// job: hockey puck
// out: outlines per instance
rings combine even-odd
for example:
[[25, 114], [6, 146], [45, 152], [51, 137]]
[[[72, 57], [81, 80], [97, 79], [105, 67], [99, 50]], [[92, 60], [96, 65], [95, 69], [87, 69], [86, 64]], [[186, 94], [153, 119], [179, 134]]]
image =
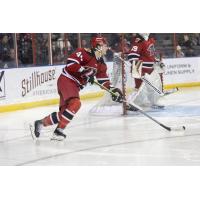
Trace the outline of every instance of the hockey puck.
[[183, 130], [187, 129], [185, 128], [187, 127], [183, 126]]

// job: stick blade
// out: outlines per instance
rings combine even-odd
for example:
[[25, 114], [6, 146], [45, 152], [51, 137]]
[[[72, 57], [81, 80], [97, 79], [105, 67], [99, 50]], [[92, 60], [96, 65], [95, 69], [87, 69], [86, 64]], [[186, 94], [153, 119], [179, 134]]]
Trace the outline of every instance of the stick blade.
[[181, 126], [179, 127], [171, 127], [171, 131], [185, 131], [186, 129], [186, 127], [185, 126]]

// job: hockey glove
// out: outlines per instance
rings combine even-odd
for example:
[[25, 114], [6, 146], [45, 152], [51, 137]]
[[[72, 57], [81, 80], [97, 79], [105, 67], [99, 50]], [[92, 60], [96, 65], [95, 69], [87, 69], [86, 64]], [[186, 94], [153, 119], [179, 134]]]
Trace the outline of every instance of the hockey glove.
[[165, 68], [165, 64], [164, 63], [160, 61], [159, 64], [160, 68], [163, 69]]
[[123, 102], [123, 95], [120, 89], [116, 88], [110, 88], [110, 91], [116, 94], [117, 95], [111, 95], [113, 101], [121, 103]]
[[159, 73], [164, 73], [165, 71], [165, 64], [163, 62], [159, 61], [157, 61], [154, 66], [155, 70]]
[[81, 73], [81, 76], [85, 81], [90, 83], [93, 84], [94, 82], [94, 77], [96, 74], [97, 70], [95, 68], [87, 67], [89, 68], [85, 68]]

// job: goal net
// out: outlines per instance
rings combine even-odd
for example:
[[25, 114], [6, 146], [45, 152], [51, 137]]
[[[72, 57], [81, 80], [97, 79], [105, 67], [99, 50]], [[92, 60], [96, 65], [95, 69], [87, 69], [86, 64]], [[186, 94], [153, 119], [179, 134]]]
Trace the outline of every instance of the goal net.
[[[121, 53], [114, 53], [113, 61], [113, 65], [111, 70], [110, 71], [109, 76], [111, 80], [112, 85], [117, 88], [121, 89], [121, 91], [123, 91], [123, 87], [125, 87], [124, 90], [126, 90], [126, 94], [128, 94], [133, 90], [134, 86], [134, 82], [130, 72], [131, 68], [131, 64], [127, 62], [124, 66], [120, 58], [121, 57]], [[103, 96], [97, 104], [91, 108], [90, 113], [94, 115], [111, 115], [115, 114], [115, 115], [119, 114], [120, 115], [124, 113], [124, 109], [123, 104], [115, 102], [112, 100], [111, 95], [107, 92], [105, 92]], [[123, 82], [123, 77], [124, 79], [124, 85]], [[124, 77], [123, 74], [123, 70], [124, 72]]]

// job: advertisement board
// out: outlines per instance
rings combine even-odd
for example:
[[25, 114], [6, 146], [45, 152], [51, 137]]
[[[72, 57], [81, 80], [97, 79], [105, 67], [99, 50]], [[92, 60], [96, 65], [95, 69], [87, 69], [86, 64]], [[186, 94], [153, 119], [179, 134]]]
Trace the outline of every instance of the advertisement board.
[[185, 84], [196, 83], [194, 82], [199, 83], [200, 81], [200, 75], [199, 77], [200, 71], [200, 58], [198, 57], [192, 57], [194, 58], [190, 58], [164, 59], [163, 62], [164, 62], [166, 66], [166, 70], [164, 76], [164, 83], [165, 85], [176, 84], [181, 84], [183, 83]]
[[18, 68], [12, 69], [0, 70], [0, 105], [18, 103], [49, 99], [58, 97], [57, 92], [56, 85], [57, 79], [59, 75], [61, 72], [62, 67], [56, 67], [52, 66], [50, 67], [44, 67], [22, 68]]
[[[58, 99], [57, 88], [57, 80], [62, 71], [63, 65], [56, 66], [43, 66], [39, 67], [17, 68], [0, 70], [0, 112], [2, 111], [2, 107], [5, 106], [23, 103], [34, 102], [38, 102], [46, 100]], [[197, 58], [191, 58], [165, 59], [163, 60], [166, 66], [166, 69], [164, 75], [164, 86], [171, 85], [175, 86], [176, 85], [181, 86], [193, 84], [196, 83], [200, 85], [200, 58], [196, 57]], [[95, 97], [95, 95], [101, 91], [100, 87], [93, 85], [87, 85], [84, 89], [80, 91], [80, 96]], [[107, 62], [108, 70], [108, 74], [112, 74], [113, 62]]]

